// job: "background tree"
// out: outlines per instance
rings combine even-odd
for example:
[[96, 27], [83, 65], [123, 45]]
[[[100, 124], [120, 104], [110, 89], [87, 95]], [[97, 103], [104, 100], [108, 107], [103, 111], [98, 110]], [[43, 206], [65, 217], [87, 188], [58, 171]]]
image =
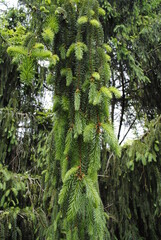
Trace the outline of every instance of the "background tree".
[[146, 240], [155, 239], [160, 239], [161, 234], [160, 229], [161, 220], [160, 217], [161, 207], [160, 200], [161, 188], [160, 155], [159, 151], [160, 147], [160, 116], [158, 119], [152, 122], [149, 127], [149, 131], [140, 139], [135, 140], [130, 144], [125, 144], [122, 150], [122, 155], [120, 159], [114, 158], [109, 159], [110, 163], [108, 168], [106, 169], [105, 176], [100, 178], [100, 182], [101, 196], [106, 210], [109, 216], [109, 227], [111, 235], [111, 239], [148, 239]]
[[136, 124], [139, 120], [143, 121], [145, 115], [149, 120], [155, 118], [157, 114], [160, 114], [159, 100], [158, 92], [159, 94], [160, 79], [160, 75], [159, 71], [160, 67], [160, 34], [158, 30], [160, 29], [160, 11], [161, 13], [160, 4], [160, 0], [158, 1], [125, 1], [113, 1], [100, 1], [101, 6], [106, 10], [106, 16], [103, 23], [104, 33], [105, 31], [105, 37], [112, 47], [112, 53], [111, 57], [112, 61], [111, 68], [112, 74], [111, 85], [115, 86], [121, 90], [122, 96], [119, 100], [113, 99], [111, 113], [113, 122], [119, 122], [118, 133], [118, 138], [122, 141], [120, 134], [124, 136], [126, 133], [121, 132], [122, 127], [125, 123], [130, 128]]
[[35, 239], [40, 225], [40, 218], [43, 219], [44, 212], [40, 208], [42, 204], [41, 201], [43, 190], [43, 188], [40, 184], [40, 169], [43, 164], [39, 159], [43, 159], [42, 146], [48, 133], [49, 129], [51, 129], [51, 115], [47, 112], [42, 112], [43, 108], [42, 103], [38, 100], [40, 88], [42, 90], [41, 84], [42, 74], [40, 70], [38, 75], [32, 75], [32, 85], [27, 82], [24, 82], [22, 77], [19, 72], [19, 67], [17, 63], [20, 59], [20, 55], [17, 54], [13, 60], [9, 56], [7, 53], [7, 48], [12, 44], [19, 45], [24, 41], [27, 29], [25, 12], [21, 9], [20, 10], [10, 9], [0, 20], [0, 45], [1, 43], [0, 52], [0, 108], [0, 163], [0, 239]]

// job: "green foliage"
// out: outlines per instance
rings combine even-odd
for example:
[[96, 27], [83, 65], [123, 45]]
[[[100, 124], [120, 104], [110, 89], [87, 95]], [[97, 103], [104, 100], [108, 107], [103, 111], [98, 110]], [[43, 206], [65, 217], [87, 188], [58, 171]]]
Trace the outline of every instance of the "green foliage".
[[95, 172], [95, 169], [98, 169], [99, 170], [101, 166], [101, 163], [100, 158], [101, 160], [100, 152], [101, 154], [100, 147], [101, 147], [100, 142], [99, 136], [97, 136], [97, 137], [93, 139], [94, 143], [94, 144], [91, 149], [90, 154], [90, 160], [88, 168], [88, 173], [91, 178], [95, 181], [96, 181], [97, 174], [96, 176]]
[[[59, 59], [58, 55], [55, 54], [51, 56], [50, 52], [48, 52], [50, 56], [49, 61], [50, 59], [50, 67], [51, 69], [53, 65], [54, 67], [59, 61]], [[46, 52], [47, 52], [47, 51], [46, 50]]]
[[95, 20], [97, 19], [94, 19], [90, 20], [90, 23], [93, 27], [98, 28], [100, 27], [100, 25], [99, 21]]
[[12, 55], [16, 54], [19, 54], [27, 56], [28, 52], [27, 49], [23, 48], [25, 47], [15, 46], [12, 46], [8, 47], [7, 52], [10, 54], [14, 54]]
[[36, 43], [34, 46], [35, 49], [39, 48], [37, 49], [42, 49], [43, 50], [44, 49], [44, 45], [41, 43]]
[[[20, 1], [26, 3], [25, 14], [29, 16], [27, 22], [17, 23], [18, 13], [12, 9], [7, 18], [2, 20], [0, 30], [0, 64], [0, 124], [0, 160], [2, 164], [0, 172], [0, 238], [5, 239], [21, 239], [26, 236], [30, 239], [44, 240], [77, 239], [97, 240], [114, 239], [160, 239], [160, 233], [160, 167], [159, 163], [160, 135], [159, 121], [151, 126], [150, 133], [122, 150], [122, 155], [110, 121], [110, 112], [114, 112], [116, 106], [122, 106], [121, 116], [122, 120], [130, 102], [134, 102], [137, 110], [136, 96], [139, 91], [138, 98], [142, 98], [142, 91], [147, 88], [150, 80], [156, 79], [159, 87], [159, 72], [157, 66], [160, 58], [159, 49], [160, 38], [159, 33], [160, 20], [155, 18], [159, 3], [140, 1], [101, 1], [94, 0], [48, 1], [33, 1], [31, 6], [29, 1]], [[52, 113], [43, 110], [43, 105], [39, 100], [45, 93], [44, 88], [53, 91], [53, 105]], [[12, 65], [6, 51], [8, 47], [7, 51], [13, 58]], [[107, 162], [107, 151], [110, 155]], [[113, 156], [117, 154], [117, 162]], [[150, 63], [154, 64], [155, 68], [152, 72], [153, 67]], [[155, 39], [150, 35], [155, 33]], [[109, 235], [106, 224], [110, 230]], [[112, 99], [112, 107], [109, 106]], [[112, 64], [112, 75], [110, 70]]]
[[45, 50], [39, 49], [38, 48], [32, 51], [32, 56], [36, 58], [43, 59], [44, 59], [52, 57], [52, 54], [49, 50]]
[[[130, 143], [123, 146], [121, 157], [116, 159], [114, 157], [110, 163], [107, 173], [109, 177], [104, 186], [107, 190], [104, 195], [104, 201], [106, 198], [107, 204], [114, 204], [108, 209], [108, 213], [111, 220], [111, 239], [129, 239], [132, 235], [140, 239], [159, 239], [161, 235], [160, 228], [160, 220], [159, 216], [161, 208], [160, 202], [161, 186], [160, 181], [161, 177], [160, 164], [160, 154], [159, 150], [160, 146], [161, 126], [160, 117], [155, 121], [151, 122], [146, 133], [138, 140], [134, 140]], [[115, 193], [110, 187], [111, 184], [115, 190]], [[103, 184], [101, 188], [102, 190]]]
[[97, 91], [96, 94], [95, 99], [94, 97], [93, 105], [97, 105], [101, 103], [102, 99], [102, 95], [100, 91]]
[[82, 60], [83, 56], [83, 52], [87, 52], [87, 47], [84, 43], [80, 42], [77, 42], [75, 45], [75, 55], [77, 59], [78, 60]]
[[94, 123], [91, 123], [89, 124], [85, 127], [83, 134], [85, 143], [86, 142], [88, 142], [92, 141], [95, 136], [96, 132], [96, 129]]
[[[0, 235], [1, 239], [9, 239], [7, 238], [16, 239], [22, 239], [22, 237], [25, 232], [24, 228], [28, 230], [28, 236], [33, 239], [32, 227], [36, 227], [37, 223], [41, 217], [42, 221], [43, 219], [41, 213], [39, 213], [37, 208], [38, 206], [39, 198], [42, 192], [39, 186], [39, 178], [34, 178], [28, 175], [17, 174], [9, 171], [0, 164], [0, 195], [1, 199], [0, 204], [1, 211], [0, 212], [0, 222], [1, 228]], [[18, 222], [21, 221], [21, 224]]]
[[110, 90], [106, 87], [104, 86], [103, 88], [102, 86], [100, 90], [107, 99], [111, 99], [112, 97]]
[[70, 108], [69, 104], [70, 105], [69, 99], [65, 96], [62, 96], [62, 100], [61, 101], [62, 107], [64, 111], [69, 111], [69, 106]]
[[54, 37], [54, 33], [50, 27], [49, 27], [45, 29], [44, 28], [42, 35], [42, 36], [44, 40], [47, 44], [51, 44], [53, 41]]
[[100, 8], [98, 9], [99, 15], [104, 16], [105, 16], [106, 13], [104, 9], [102, 8]]
[[83, 52], [87, 52], [87, 46], [82, 42], [78, 42], [76, 43], [72, 43], [67, 52], [66, 55], [68, 58], [71, 54], [71, 53], [75, 51], [75, 55], [77, 60], [82, 60], [83, 56]]
[[87, 197], [88, 199], [95, 208], [98, 208], [100, 204], [100, 198], [96, 189], [94, 185], [92, 180], [90, 178], [86, 177], [84, 177], [83, 180], [84, 185], [85, 185]]
[[50, 29], [51, 27], [51, 29], [55, 34], [58, 33], [59, 29], [59, 26], [58, 21], [56, 17], [52, 15], [51, 15], [47, 18], [46, 23], [46, 24]]
[[32, 60], [28, 57], [26, 57], [22, 62], [22, 63], [19, 68], [20, 72], [20, 78], [22, 82], [28, 85], [31, 85], [33, 80], [34, 80], [34, 75], [35, 73], [33, 64]]
[[110, 86], [112, 87], [109, 87], [109, 91], [113, 93], [116, 98], [120, 98], [121, 96], [120, 91], [114, 87]]
[[83, 128], [82, 124], [82, 120], [81, 116], [79, 112], [76, 112], [75, 115], [75, 122], [74, 129], [75, 135], [74, 133], [74, 138], [77, 138], [78, 135], [82, 134], [82, 128]]
[[104, 131], [104, 136], [105, 140], [109, 145], [112, 151], [114, 151], [119, 157], [120, 155], [121, 152], [119, 151], [121, 150], [119, 144], [118, 146], [118, 142], [113, 131], [113, 130], [112, 126], [108, 123], [102, 123], [101, 125]]
[[96, 96], [96, 86], [94, 82], [92, 82], [91, 84], [90, 82], [89, 96], [89, 103], [93, 103]]
[[75, 45], [73, 42], [70, 47], [68, 49], [66, 55], [68, 58], [70, 56], [73, 51], [74, 53]]
[[56, 150], [55, 157], [58, 161], [59, 160], [62, 158], [64, 150], [63, 151], [64, 146], [63, 148], [65, 140], [65, 129], [64, 129], [66, 122], [64, 119], [58, 120], [59, 119], [55, 119], [54, 127], [55, 133], [55, 137], [54, 135], [55, 141], [55, 152]]
[[[67, 172], [68, 168], [68, 157], [64, 157], [62, 164], [61, 176], [63, 181], [64, 181], [64, 178]], [[67, 146], [64, 153], [65, 155], [68, 154], [67, 150], [68, 152]], [[66, 146], [69, 142], [69, 140], [66, 140]]]
[[103, 44], [103, 46], [105, 49], [107, 53], [111, 53], [112, 49], [108, 44]]
[[81, 16], [77, 21], [79, 25], [80, 25], [84, 24], [88, 22], [88, 20], [87, 16]]
[[71, 83], [73, 79], [73, 77], [71, 69], [68, 69], [66, 77], [66, 84], [68, 87]]
[[100, 80], [100, 74], [98, 72], [94, 72], [92, 75], [92, 77], [96, 80]]
[[78, 88], [75, 93], [75, 97], [74, 101], [75, 109], [77, 112], [80, 108], [80, 92]]
[[66, 49], [64, 45], [62, 45], [62, 47], [61, 45], [59, 49], [60, 51], [61, 59], [63, 59], [63, 61], [66, 57]]
[[[57, 55], [62, 58], [53, 69], [55, 77], [53, 84], [55, 96], [54, 97], [54, 126], [53, 130], [54, 142], [53, 160], [50, 160], [50, 166], [54, 165], [55, 178], [55, 187], [53, 184], [53, 191], [56, 191], [55, 196], [59, 197], [59, 205], [54, 201], [52, 209], [63, 214], [53, 234], [59, 240], [61, 234], [67, 239], [107, 239], [106, 228], [106, 222], [97, 184], [97, 173], [101, 166], [101, 138], [104, 138], [100, 121], [103, 123], [107, 120], [101, 105], [107, 98], [108, 84], [110, 77], [109, 62], [109, 56], [106, 55], [103, 43], [103, 34], [101, 31], [101, 23], [98, 16], [99, 6], [97, 1], [92, 1], [87, 4], [80, 2], [78, 3], [73, 2], [57, 6], [55, 13], [59, 23], [59, 31], [52, 41], [45, 44]], [[46, 186], [51, 182], [50, 174], [52, 172], [48, 169], [46, 173]], [[113, 144], [113, 152], [116, 148], [116, 142], [112, 138], [115, 135], [111, 133], [111, 145]], [[51, 228], [49, 227], [46, 236], [50, 236], [51, 232]], [[55, 220], [54, 217], [50, 226], [52, 227]], [[49, 24], [45, 23], [45, 30]], [[110, 98], [113, 97], [109, 89]], [[52, 199], [52, 190], [49, 197]], [[104, 14], [102, 9], [99, 14]], [[71, 31], [67, 31], [67, 25]], [[95, 37], [93, 31], [97, 31]], [[110, 105], [105, 105], [108, 109]]]
[[[23, 9], [18, 10], [10, 9], [5, 16], [6, 25], [0, 26], [0, 59], [3, 59], [0, 66], [0, 136], [1, 134], [0, 143], [0, 238], [3, 239], [42, 239], [44, 230], [47, 226], [48, 222], [42, 206], [43, 186], [41, 176], [41, 169], [45, 164], [45, 150], [44, 143], [48, 132], [51, 127], [51, 114], [42, 111], [42, 104], [39, 99], [40, 99], [39, 91], [42, 91], [41, 85], [42, 71], [39, 64], [34, 61], [32, 53], [36, 48], [40, 50], [44, 48], [39, 40], [37, 46], [35, 43], [35, 38], [34, 34], [26, 34], [26, 25], [25, 18], [19, 18], [19, 14], [23, 17]], [[14, 56], [12, 63], [9, 55]], [[17, 17], [22, 24], [16, 22]], [[0, 21], [3, 20], [3, 16]]]
[[70, 86], [71, 82], [72, 84], [73, 76], [72, 71], [69, 67], [68, 69], [62, 69], [61, 71], [61, 75], [66, 77], [66, 86]]
[[65, 144], [65, 148], [64, 153], [66, 155], [68, 155], [69, 152], [72, 147], [73, 134], [73, 130], [71, 127], [68, 131], [66, 138]]

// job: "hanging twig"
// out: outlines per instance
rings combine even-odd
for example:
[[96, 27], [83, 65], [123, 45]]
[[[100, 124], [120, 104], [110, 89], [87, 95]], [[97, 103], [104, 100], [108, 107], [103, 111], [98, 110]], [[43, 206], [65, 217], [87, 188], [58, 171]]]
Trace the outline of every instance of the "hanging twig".
[[109, 176], [107, 175], [98, 175], [98, 177], [109, 178]]
[[107, 161], [106, 168], [104, 172], [105, 175], [107, 172], [107, 170], [109, 166], [111, 158], [114, 156], [113, 153], [111, 153]]
[[131, 129], [135, 122], [137, 118], [136, 116], [135, 118], [128, 129], [126, 133], [122, 139], [122, 140], [119, 142], [120, 146], [125, 139], [127, 135]]
[[122, 106], [121, 113], [120, 122], [119, 126], [118, 135], [118, 140], [120, 137], [120, 135], [123, 122], [123, 118], [125, 109], [125, 93], [124, 78], [123, 67], [121, 63], [120, 64], [120, 70], [121, 74], [122, 88], [122, 101], [121, 108]]
[[43, 87], [47, 89], [49, 91], [53, 92], [53, 89], [50, 88], [43, 83]]

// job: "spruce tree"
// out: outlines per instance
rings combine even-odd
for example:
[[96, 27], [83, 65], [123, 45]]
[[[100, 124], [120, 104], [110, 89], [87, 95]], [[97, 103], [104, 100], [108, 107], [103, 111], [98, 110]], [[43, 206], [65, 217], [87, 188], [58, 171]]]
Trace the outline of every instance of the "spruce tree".
[[53, 109], [54, 113], [54, 123], [53, 130], [49, 136], [48, 163], [48, 169], [46, 173], [46, 190], [44, 198], [44, 202], [51, 216], [51, 223], [45, 234], [48, 239], [85, 239], [108, 239], [109, 235], [106, 226], [106, 217], [99, 193], [98, 180], [97, 173], [101, 166], [101, 153], [102, 143], [108, 144], [112, 151], [119, 155], [120, 151], [110, 120], [109, 107], [112, 94], [119, 96], [117, 89], [109, 87], [110, 73], [110, 59], [109, 55], [111, 48], [104, 41], [104, 35], [100, 19], [105, 13], [96, 0], [85, 0], [83, 1], [46, 1], [41, 7], [38, 3], [32, 8], [33, 14], [33, 18], [39, 14], [42, 25], [35, 23], [36, 30], [34, 34], [26, 37], [29, 41], [25, 41], [23, 46], [13, 46], [8, 49], [8, 53], [21, 55], [20, 75], [21, 81], [25, 82], [29, 84], [33, 74], [35, 61], [45, 59], [49, 61], [49, 65], [47, 81], [53, 89], [54, 95], [54, 105]]
[[[108, 88], [110, 76], [109, 56], [110, 48], [104, 41], [103, 32], [100, 20], [101, 15], [104, 15], [104, 11], [99, 6], [97, 1], [75, 1], [67, 2], [61, 1], [58, 6], [55, 6], [55, 15], [50, 11], [47, 20], [44, 24], [46, 28], [43, 32], [44, 41], [49, 42], [49, 37], [47, 38], [45, 34], [50, 32], [51, 40], [51, 44], [53, 44], [52, 53], [56, 54], [59, 58], [59, 62], [54, 68], [51, 63], [50, 68], [51, 72], [49, 76], [50, 84], [54, 86], [54, 125], [51, 138], [53, 150], [53, 155], [50, 159], [50, 167], [54, 165], [53, 169], [54, 171], [55, 188], [61, 187], [62, 190], [56, 189], [53, 220], [55, 230], [51, 227], [47, 233], [48, 239], [60, 239], [63, 233], [64, 239], [108, 239], [108, 232], [106, 226], [106, 221], [105, 214], [99, 193], [97, 173], [101, 166], [101, 154], [102, 142], [106, 142], [115, 153], [119, 154], [119, 148], [109, 118], [109, 105], [113, 93], [118, 97], [118, 93], [115, 88]], [[49, 168], [51, 176], [47, 172], [48, 182], [53, 174]], [[61, 174], [61, 182], [60, 179], [59, 167]]]
[[140, 240], [144, 239], [149, 240], [153, 239], [157, 240], [161, 238], [161, 231], [160, 227], [161, 223], [161, 201], [160, 203], [161, 195], [161, 156], [160, 152], [161, 142], [161, 118], [159, 117], [146, 126], [148, 129], [144, 135], [139, 139], [137, 139], [125, 144], [122, 149], [122, 154], [120, 158], [111, 158], [110, 164], [107, 170], [107, 174], [108, 178], [103, 179], [100, 184], [100, 190], [103, 201], [107, 207], [109, 216], [109, 220], [108, 222], [111, 235], [111, 239], [118, 239], [122, 240], [127, 239], [136, 239]]

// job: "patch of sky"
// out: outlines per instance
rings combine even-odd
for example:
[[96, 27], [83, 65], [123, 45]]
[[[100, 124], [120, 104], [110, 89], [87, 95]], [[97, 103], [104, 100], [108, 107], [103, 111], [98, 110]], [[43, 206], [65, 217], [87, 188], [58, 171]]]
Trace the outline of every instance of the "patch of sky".
[[18, 6], [18, 0], [1, 0], [0, 3], [0, 10], [6, 10], [8, 8], [13, 8], [11, 7], [17, 8]]

